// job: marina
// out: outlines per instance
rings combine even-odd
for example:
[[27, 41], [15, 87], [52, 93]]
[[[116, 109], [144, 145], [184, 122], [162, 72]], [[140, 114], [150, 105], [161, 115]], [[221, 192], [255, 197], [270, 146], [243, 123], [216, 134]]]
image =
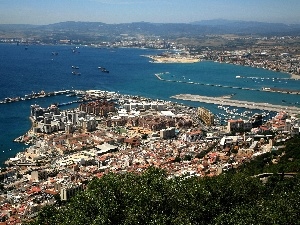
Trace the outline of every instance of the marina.
[[252, 109], [265, 110], [278, 112], [283, 111], [293, 114], [299, 114], [300, 110], [300, 108], [293, 106], [273, 105], [275, 104], [263, 103], [246, 101], [234, 100], [226, 98], [220, 97], [211, 97], [198, 95], [186, 94], [178, 94], [180, 95], [175, 95], [170, 97], [173, 98], [183, 100], [194, 101], [212, 104], [223, 105]]
[[[171, 101], [178, 101], [169, 97], [183, 93], [206, 95], [213, 92], [215, 96], [226, 96], [231, 99], [246, 100], [256, 102], [266, 102], [270, 104], [291, 106], [299, 102], [299, 95], [293, 94], [286, 94], [279, 92], [274, 93], [269, 91], [257, 91], [229, 88], [219, 88], [224, 86], [258, 89], [268, 87], [266, 83], [261, 84], [247, 79], [236, 79], [236, 75], [286, 78], [287, 74], [249, 67], [237, 66], [228, 64], [216, 63], [212, 61], [203, 61], [199, 63], [184, 64], [150, 63], [147, 58], [140, 56], [147, 54], [155, 55], [157, 51], [149, 49], [140, 49], [118, 48], [113, 52], [108, 49], [100, 49], [85, 47], [80, 47], [80, 54], [72, 54], [69, 46], [41, 46], [31, 45], [29, 51], [25, 51], [21, 46], [4, 44], [0, 46], [4, 65], [2, 73], [7, 75], [2, 77], [1, 82], [0, 100], [1, 112], [0, 117], [1, 125], [0, 132], [7, 134], [0, 137], [1, 151], [5, 151], [0, 158], [2, 162], [23, 150], [25, 146], [12, 140], [25, 133], [31, 125], [28, 119], [28, 108], [33, 104], [37, 104], [43, 107], [47, 107], [51, 104], [56, 104], [64, 109], [76, 107], [77, 102], [73, 104], [72, 101], [87, 101], [84, 92], [77, 94], [75, 90], [97, 90], [114, 91], [121, 94], [127, 94], [135, 96], [143, 96], [153, 99], [161, 99]], [[234, 112], [231, 106], [226, 111], [216, 107], [219, 105], [201, 103], [196, 101], [180, 101], [181, 103], [194, 107], [205, 106], [214, 114], [223, 113], [220, 117], [224, 118], [224, 124], [227, 118], [239, 118], [241, 113], [243, 114], [245, 110], [240, 109]], [[298, 81], [277, 82], [273, 83], [279, 87], [289, 89], [298, 89]], [[107, 76], [98, 69], [99, 66], [104, 67], [111, 73], [113, 67], [113, 76]], [[163, 79], [175, 81], [169, 82], [163, 82], [156, 77], [156, 73]], [[71, 71], [82, 72], [81, 76], [73, 75]], [[50, 52], [60, 52], [57, 57], [52, 56]], [[247, 113], [244, 117], [249, 117], [252, 113]], [[71, 65], [80, 67], [74, 70]], [[18, 56], [17, 62], [14, 56]], [[208, 85], [196, 85], [202, 83]]]

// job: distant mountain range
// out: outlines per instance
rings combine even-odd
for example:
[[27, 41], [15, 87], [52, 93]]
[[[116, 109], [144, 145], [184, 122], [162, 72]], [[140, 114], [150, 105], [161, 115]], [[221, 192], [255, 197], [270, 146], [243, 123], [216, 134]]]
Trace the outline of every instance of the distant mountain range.
[[27, 36], [32, 35], [38, 35], [46, 38], [49, 35], [54, 38], [59, 38], [72, 36], [74, 38], [84, 38], [93, 39], [101, 37], [104, 39], [118, 36], [126, 34], [129, 35], [143, 35], [158, 36], [167, 38], [190, 37], [199, 37], [199, 35], [218, 34], [263, 35], [300, 35], [300, 24], [293, 24], [289, 25], [281, 23], [271, 23], [248, 21], [239, 21], [218, 19], [216, 20], [206, 20], [189, 23], [158, 23], [142, 22], [113, 24], [108, 24], [100, 22], [78, 22], [70, 21], [57, 23], [46, 25], [40, 25], [4, 24], [0, 25], [0, 34], [13, 33], [23, 33]]
[[250, 21], [228, 20], [218, 19], [214, 19], [216, 20], [204, 20], [191, 23], [191, 24], [201, 26], [207, 26], [211, 28], [214, 28], [220, 32], [232, 33], [237, 34], [283, 34], [287, 33], [294, 34], [299, 33], [300, 29], [300, 24], [295, 24], [273, 23], [262, 22]]

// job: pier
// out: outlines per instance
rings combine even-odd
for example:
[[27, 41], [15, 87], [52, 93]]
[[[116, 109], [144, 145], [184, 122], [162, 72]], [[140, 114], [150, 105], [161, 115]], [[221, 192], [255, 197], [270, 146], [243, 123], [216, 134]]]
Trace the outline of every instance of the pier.
[[226, 98], [220, 97], [212, 97], [196, 95], [188, 94], [178, 94], [180, 95], [171, 96], [171, 98], [179, 99], [184, 100], [195, 101], [212, 104], [223, 105], [239, 107], [251, 109], [256, 109], [263, 110], [274, 111], [278, 112], [283, 111], [293, 114], [300, 114], [300, 108], [294, 106], [290, 107], [290, 106], [277, 105], [266, 103], [262, 103], [246, 101], [234, 100]]
[[40, 92], [36, 92], [38, 93], [33, 92], [30, 94], [28, 94], [23, 97], [7, 97], [2, 100], [0, 100], [0, 104], [11, 103], [21, 101], [29, 100], [39, 98], [49, 97], [59, 95], [77, 95], [77, 94], [82, 91], [74, 90], [59, 90], [61, 91], [47, 92], [42, 91]]

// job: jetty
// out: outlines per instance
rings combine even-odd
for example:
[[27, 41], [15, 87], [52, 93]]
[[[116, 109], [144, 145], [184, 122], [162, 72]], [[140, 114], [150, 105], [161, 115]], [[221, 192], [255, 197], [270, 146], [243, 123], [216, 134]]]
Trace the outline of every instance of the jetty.
[[32, 92], [31, 94], [27, 94], [23, 97], [7, 97], [2, 100], [0, 100], [0, 104], [17, 102], [20, 101], [31, 100], [31, 99], [49, 97], [59, 95], [69, 95], [69, 96], [73, 95], [77, 95], [80, 91], [76, 90], [62, 90], [58, 91], [48, 92], [43, 91], [39, 92]]
[[283, 111], [293, 114], [300, 114], [300, 108], [298, 107], [292, 106], [276, 105], [268, 103], [251, 102], [249, 101], [234, 100], [222, 97], [211, 97], [198, 95], [186, 94], [178, 94], [180, 95], [171, 96], [171, 98], [173, 98], [183, 100], [195, 101], [212, 104], [223, 105], [239, 107], [251, 109], [265, 110], [278, 112]]
[[260, 77], [256, 76], [258, 77], [250, 76], [251, 77], [243, 76], [236, 76], [236, 78], [246, 79], [259, 80], [299, 80], [299, 78], [294, 76], [294, 77], [287, 78], [277, 77]]
[[[209, 86], [213, 86], [221, 88], [225, 88], [238, 89], [250, 91], [259, 91], [270, 92], [274, 92], [288, 94], [295, 94], [299, 95], [300, 94], [300, 90], [294, 90], [275, 88], [270, 88], [264, 87], [260, 89], [243, 87], [231, 86], [224, 85], [218, 84], [202, 83], [190, 81], [174, 80], [170, 80], [164, 79], [160, 76], [164, 74], [165, 73], [156, 73], [155, 75], [160, 81], [171, 82], [183, 83], [196, 85]], [[241, 76], [237, 76], [237, 78], [241, 78]], [[284, 79], [289, 79], [287, 78], [281, 78]], [[184, 79], [186, 78], [183, 75]]]

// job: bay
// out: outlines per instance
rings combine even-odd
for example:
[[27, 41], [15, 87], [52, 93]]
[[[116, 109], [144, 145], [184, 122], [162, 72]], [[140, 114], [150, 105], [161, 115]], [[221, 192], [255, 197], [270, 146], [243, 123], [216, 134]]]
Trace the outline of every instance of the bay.
[[[289, 74], [255, 68], [216, 63], [209, 60], [191, 64], [161, 64], [149, 62], [149, 58], [142, 56], [157, 54], [161, 52], [160, 50], [129, 48], [96, 48], [81, 46], [70, 46], [66, 45], [58, 46], [29, 45], [26, 51], [25, 45], [0, 44], [0, 100], [9, 97], [15, 97], [42, 91], [49, 92], [63, 90], [81, 90], [96, 89], [119, 92], [121, 94], [137, 95], [157, 99], [170, 100], [183, 103], [194, 107], [203, 106], [218, 114], [219, 110], [216, 105], [170, 99], [171, 96], [184, 93], [211, 96], [233, 95], [232, 99], [260, 102], [266, 102], [271, 104], [292, 105], [298, 106], [300, 102], [299, 95], [235, 89], [215, 86], [245, 87], [260, 90], [264, 87], [275, 87], [299, 90], [300, 81], [276, 79], [277, 78], [289, 78]], [[54, 96], [4, 104], [0, 104], [0, 162], [4, 162], [8, 158], [25, 149], [25, 145], [12, 142], [15, 138], [27, 132], [30, 127], [29, 115], [30, 111], [30, 105], [37, 104], [46, 107], [53, 103], [70, 101], [70, 97], [62, 96]], [[176, 82], [168, 82], [159, 80], [154, 74], [161, 73], [161, 77], [167, 80], [178, 81]], [[72, 66], [80, 67], [76, 71], [79, 75], [72, 75]], [[105, 67], [110, 73], [102, 73], [97, 67]], [[242, 76], [247, 78], [236, 79], [236, 76]], [[71, 107], [78, 107], [74, 103]], [[214, 84], [212, 86], [201, 84]]]

